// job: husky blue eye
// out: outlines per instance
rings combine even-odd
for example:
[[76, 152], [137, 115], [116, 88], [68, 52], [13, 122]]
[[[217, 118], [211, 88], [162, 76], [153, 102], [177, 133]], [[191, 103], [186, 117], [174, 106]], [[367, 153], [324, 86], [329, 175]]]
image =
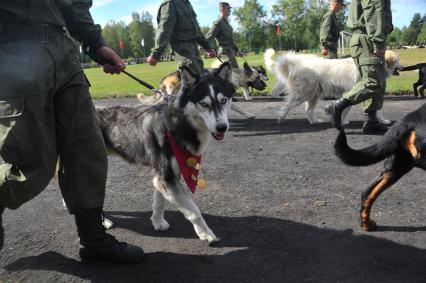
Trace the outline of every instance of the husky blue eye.
[[221, 104], [225, 104], [227, 101], [226, 97], [225, 99], [224, 97], [221, 101]]

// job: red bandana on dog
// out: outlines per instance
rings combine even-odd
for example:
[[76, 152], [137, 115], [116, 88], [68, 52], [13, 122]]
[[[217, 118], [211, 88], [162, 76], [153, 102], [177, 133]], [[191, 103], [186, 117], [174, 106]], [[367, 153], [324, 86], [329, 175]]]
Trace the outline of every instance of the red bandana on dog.
[[[197, 188], [198, 174], [201, 166], [195, 166], [201, 164], [201, 156], [195, 156], [190, 153], [186, 150], [177, 144], [171, 133], [167, 132], [166, 136], [172, 148], [173, 153], [177, 161], [182, 176], [191, 192], [195, 194], [196, 186]], [[188, 161], [195, 158], [196, 162], [192, 166], [188, 165]]]

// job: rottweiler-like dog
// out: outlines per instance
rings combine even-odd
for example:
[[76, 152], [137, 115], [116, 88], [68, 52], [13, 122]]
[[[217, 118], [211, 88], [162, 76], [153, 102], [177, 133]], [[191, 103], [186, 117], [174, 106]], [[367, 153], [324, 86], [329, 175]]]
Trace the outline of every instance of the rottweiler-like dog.
[[420, 92], [421, 99], [422, 98], [424, 98], [424, 91], [426, 88], [426, 63], [420, 63], [415, 65], [409, 66], [403, 68], [402, 71], [406, 71], [419, 70], [419, 77], [418, 81], [413, 84], [413, 86], [414, 96], [418, 96]]
[[373, 204], [380, 194], [390, 187], [413, 168], [416, 167], [426, 170], [426, 102], [417, 110], [408, 114], [399, 121], [395, 123], [379, 141], [372, 145], [359, 150], [354, 150], [348, 146], [346, 136], [344, 130], [340, 131], [334, 146], [336, 154], [345, 164], [353, 166], [365, 166], [373, 164], [385, 159], [384, 169], [380, 175], [374, 179], [367, 189], [362, 195], [362, 201], [360, 215], [362, 228], [366, 231], [375, 230], [376, 226], [375, 222], [370, 219], [370, 212]]

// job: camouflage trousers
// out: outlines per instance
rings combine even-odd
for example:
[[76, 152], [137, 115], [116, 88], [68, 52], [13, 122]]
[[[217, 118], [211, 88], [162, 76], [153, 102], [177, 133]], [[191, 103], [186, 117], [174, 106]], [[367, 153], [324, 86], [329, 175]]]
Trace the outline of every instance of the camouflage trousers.
[[386, 88], [386, 79], [385, 62], [384, 58], [376, 56], [373, 52], [373, 45], [366, 35], [362, 34], [358, 34], [354, 33], [351, 39], [350, 45], [351, 55], [361, 75], [361, 80], [354, 85], [352, 89], [344, 94], [343, 97], [349, 100], [354, 104], [361, 103], [362, 108], [366, 111], [374, 111], [379, 110], [383, 107], [384, 96]]
[[0, 205], [14, 210], [36, 196], [46, 188], [58, 168], [58, 180], [62, 195], [71, 212], [81, 209], [86, 209], [103, 206], [107, 171], [107, 160], [106, 151], [101, 131], [95, 115], [95, 110], [88, 90], [89, 86], [78, 61], [77, 50], [70, 38], [63, 33], [52, 37], [51, 35], [48, 42], [0, 42], [0, 76], [2, 80], [0, 87], [0, 155], [4, 162], [0, 167]]
[[230, 64], [232, 69], [237, 69], [239, 68], [238, 63], [236, 57], [235, 50], [232, 48], [220, 48], [219, 53], [223, 58], [224, 56], [224, 61], [228, 61]]
[[201, 75], [204, 69], [204, 64], [199, 54], [198, 47], [196, 42], [188, 41], [183, 42], [172, 42], [171, 47], [175, 54], [176, 62], [179, 67], [185, 66], [189, 68], [191, 72], [195, 75]]

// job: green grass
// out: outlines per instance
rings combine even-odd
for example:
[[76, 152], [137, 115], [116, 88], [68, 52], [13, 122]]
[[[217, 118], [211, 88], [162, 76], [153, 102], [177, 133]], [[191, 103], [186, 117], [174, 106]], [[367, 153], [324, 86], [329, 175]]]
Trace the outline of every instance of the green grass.
[[[138, 93], [150, 94], [153, 93], [132, 79], [123, 74], [119, 75], [108, 75], [103, 73], [102, 68], [95, 68], [93, 69], [86, 69], [85, 72], [90, 81], [92, 86], [90, 90], [93, 98], [96, 99], [116, 97], [129, 97], [134, 96]], [[155, 87], [157, 87], [161, 79], [170, 73], [176, 70], [176, 62], [160, 62], [154, 67], [147, 65], [149, 64], [130, 65], [126, 67], [126, 70], [137, 77], [149, 83]], [[418, 73], [411, 71], [409, 72], [401, 72], [400, 76], [389, 78], [387, 85], [387, 92], [394, 94], [412, 93], [412, 85], [418, 78]], [[401, 59], [401, 63], [406, 66], [422, 62], [426, 62], [426, 49], [417, 49], [413, 50], [396, 50]], [[263, 64], [263, 54], [253, 55], [248, 56], [247, 61], [252, 65], [258, 65]], [[261, 93], [255, 91], [254, 95], [264, 95], [270, 92], [276, 81], [274, 76], [270, 75], [270, 79], [267, 83], [267, 88]], [[206, 67], [210, 66], [214, 59], [204, 59]], [[241, 58], [237, 58], [241, 66], [243, 62]], [[237, 92], [241, 95], [241, 89]]]

